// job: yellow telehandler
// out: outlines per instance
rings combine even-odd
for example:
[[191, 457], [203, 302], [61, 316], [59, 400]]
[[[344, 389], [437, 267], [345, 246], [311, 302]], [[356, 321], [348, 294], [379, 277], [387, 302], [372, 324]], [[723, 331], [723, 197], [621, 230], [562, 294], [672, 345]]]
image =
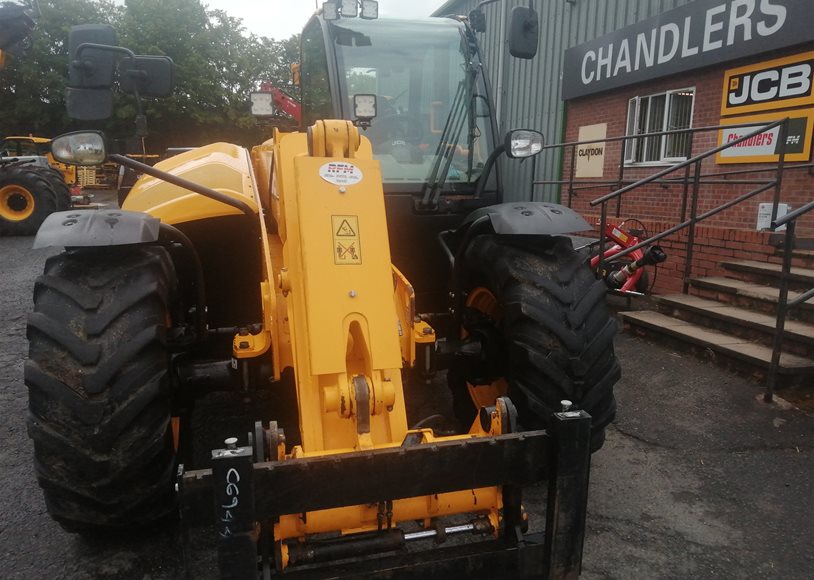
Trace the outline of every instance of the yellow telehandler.
[[[512, 130], [500, 143], [473, 32], [466, 19], [385, 20], [376, 18], [375, 2], [361, 0], [358, 14], [332, 1], [308, 23], [302, 37], [302, 131], [275, 134], [250, 151], [230, 143], [215, 143], [178, 154], [151, 167], [107, 150], [104, 134], [86, 131], [59, 136], [51, 143], [55, 158], [80, 165], [113, 161], [144, 174], [118, 209], [55, 213], [42, 225], [34, 246], [64, 246], [66, 251], [49, 259], [34, 291], [34, 310], [28, 319], [29, 357], [25, 369], [37, 474], [51, 516], [69, 531], [94, 532], [151, 524], [180, 509], [182, 526], [213, 525], [222, 578], [295, 577], [576, 577], [581, 563], [590, 453], [599, 448], [615, 408], [612, 388], [620, 373], [611, 345], [615, 327], [604, 303], [605, 289], [565, 234], [590, 229], [580, 216], [556, 203], [504, 202], [495, 164], [500, 155], [523, 159], [542, 151], [542, 135], [532, 130]], [[71, 31], [71, 80], [66, 97], [70, 115], [87, 121], [109, 114], [114, 65], [118, 61], [119, 85], [139, 97], [167, 95], [175, 72], [169, 58], [135, 55], [118, 45], [110, 27], [86, 24]], [[191, 464], [193, 401], [215, 389], [227, 390], [247, 403], [244, 431], [226, 434], [205, 464]], [[414, 388], [438, 389], [432, 374], [446, 369], [453, 398], [448, 422], [408, 414]], [[537, 16], [532, 9], [515, 9], [510, 26], [512, 52], [528, 59], [537, 49]], [[545, 532], [529, 534], [522, 487], [548, 481]], [[270, 416], [253, 417], [249, 410], [259, 396], [275, 400]], [[421, 541], [443, 546], [416, 552]]]

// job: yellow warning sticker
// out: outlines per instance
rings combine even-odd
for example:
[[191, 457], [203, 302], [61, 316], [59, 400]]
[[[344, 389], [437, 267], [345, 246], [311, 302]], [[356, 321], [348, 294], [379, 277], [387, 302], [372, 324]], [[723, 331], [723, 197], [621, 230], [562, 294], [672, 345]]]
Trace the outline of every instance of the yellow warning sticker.
[[331, 216], [332, 222], [334, 262], [338, 265], [348, 265], [361, 264], [361, 248], [359, 234], [358, 216], [339, 215], [341, 216]]

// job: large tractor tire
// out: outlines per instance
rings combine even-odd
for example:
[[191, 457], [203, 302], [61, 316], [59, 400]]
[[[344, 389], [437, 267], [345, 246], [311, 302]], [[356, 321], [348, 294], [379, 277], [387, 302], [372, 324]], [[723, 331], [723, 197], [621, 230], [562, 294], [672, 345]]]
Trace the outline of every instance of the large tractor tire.
[[35, 233], [46, 217], [57, 209], [57, 196], [51, 184], [39, 168], [23, 166], [13, 166], [9, 167], [0, 167], [0, 234], [11, 235], [30, 235]]
[[72, 204], [70, 190], [64, 179], [63, 173], [53, 168], [48, 168], [44, 170], [44, 176], [50, 183], [55, 193], [57, 211], [62, 211], [70, 209]]
[[[622, 375], [612, 347], [616, 326], [606, 307], [604, 282], [596, 279], [583, 256], [574, 250], [570, 240], [564, 237], [504, 237], [485, 235], [474, 239], [464, 255], [464, 279], [467, 296], [463, 322], [465, 332], [485, 337], [485, 361], [478, 370], [479, 374], [507, 386], [509, 396], [516, 405], [521, 425], [526, 429], [546, 428], [553, 413], [561, 410], [561, 400], [569, 400], [592, 416], [592, 450], [598, 450], [604, 442], [605, 428], [615, 417], [613, 386]], [[459, 364], [452, 367], [448, 375], [456, 416], [467, 427], [477, 415], [470, 389], [472, 371]]]
[[28, 432], [34, 443], [36, 472], [50, 515], [69, 531], [92, 532], [146, 526], [174, 513], [175, 448], [171, 428], [171, 395], [168, 371], [170, 358], [164, 342], [177, 281], [167, 250], [152, 245], [69, 250], [46, 261], [44, 275], [37, 279], [34, 292], [35, 308], [28, 321], [29, 358], [25, 366], [25, 381], [29, 390]]

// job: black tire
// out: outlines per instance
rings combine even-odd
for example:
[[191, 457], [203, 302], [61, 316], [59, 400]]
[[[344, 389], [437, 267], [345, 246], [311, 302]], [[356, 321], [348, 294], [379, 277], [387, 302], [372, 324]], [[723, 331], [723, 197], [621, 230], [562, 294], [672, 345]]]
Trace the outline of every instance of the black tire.
[[[592, 450], [598, 450], [604, 442], [605, 428], [615, 417], [613, 386], [622, 375], [612, 347], [617, 324], [609, 315], [605, 301], [606, 289], [603, 281], [597, 280], [587, 264], [585, 257], [574, 250], [570, 240], [563, 237], [504, 237], [485, 235], [474, 239], [464, 256], [465, 287], [468, 292], [478, 287], [487, 289], [496, 299], [496, 310], [488, 316], [469, 307], [464, 312], [463, 323], [468, 332], [492, 337], [487, 346], [488, 363], [476, 371], [476, 376], [502, 377], [508, 382], [508, 394], [518, 409], [520, 423], [526, 429], [545, 428], [565, 398], [592, 415]], [[461, 424], [469, 426], [476, 412], [467, 388], [467, 377], [473, 375], [468, 369], [453, 366], [448, 375], [456, 414]]]
[[168, 372], [169, 357], [164, 340], [176, 284], [171, 259], [164, 248], [144, 246], [123, 247], [73, 250], [50, 258], [34, 289], [35, 308], [28, 320], [29, 358], [25, 366], [25, 381], [29, 391], [28, 432], [34, 443], [35, 468], [49, 514], [67, 530], [92, 532], [146, 526], [174, 513], [175, 456], [171, 428], [171, 396]]
[[62, 211], [70, 209], [72, 204], [71, 199], [70, 189], [64, 180], [64, 177], [62, 173], [56, 169], [52, 168], [48, 168], [44, 170], [44, 175], [51, 185], [55, 193], [57, 211]]
[[56, 194], [51, 184], [43, 173], [42, 168], [23, 166], [0, 167], [0, 234], [13, 235], [30, 235], [35, 233], [46, 217], [57, 209]]

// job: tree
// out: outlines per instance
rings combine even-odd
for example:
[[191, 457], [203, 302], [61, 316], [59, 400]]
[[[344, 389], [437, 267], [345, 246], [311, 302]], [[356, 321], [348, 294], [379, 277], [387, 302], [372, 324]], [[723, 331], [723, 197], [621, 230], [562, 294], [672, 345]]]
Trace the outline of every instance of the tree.
[[32, 34], [8, 60], [6, 68], [0, 72], [0, 133], [4, 135], [15, 134], [29, 134], [51, 136], [65, 131], [71, 125], [64, 108], [64, 94], [68, 68], [67, 51], [67, 40], [70, 27], [78, 23], [95, 22], [115, 24], [121, 13], [121, 8], [106, 0], [38, 0], [39, 11], [35, 13], [36, 27]]
[[[201, 0], [126, 0], [124, 7], [107, 0], [39, 0], [40, 12], [36, 14], [37, 26], [26, 48], [0, 75], [0, 134], [33, 133], [49, 137], [81, 126], [68, 120], [64, 107], [64, 93], [68, 69], [67, 39], [70, 26], [87, 23], [109, 23], [118, 31], [119, 43], [137, 53], [171, 56], [176, 66], [176, 92], [168, 99], [143, 99], [149, 126], [148, 148], [156, 152], [168, 146], [198, 145], [217, 140], [226, 140], [248, 145], [264, 139], [263, 129], [250, 114], [249, 94], [265, 80], [284, 87], [290, 82], [290, 64], [298, 59], [298, 36], [281, 42], [247, 33], [242, 21], [218, 10], [207, 10]], [[113, 119], [102, 126], [111, 137], [122, 138], [134, 134], [135, 101], [131, 95], [116, 94]]]
[[[249, 95], [264, 80], [281, 81], [282, 70], [288, 70], [294, 56], [294, 39], [281, 43], [246, 33], [242, 21], [219, 10], [207, 11], [199, 0], [128, 0], [122, 23], [122, 42], [137, 53], [170, 55], [176, 65], [176, 91], [172, 98], [151, 101], [146, 109], [151, 129], [151, 145], [160, 142], [164, 146], [196, 145], [219, 140], [248, 144], [260, 141], [262, 130], [250, 113]], [[133, 104], [117, 107], [117, 116], [121, 122], [132, 117], [135, 111]]]

